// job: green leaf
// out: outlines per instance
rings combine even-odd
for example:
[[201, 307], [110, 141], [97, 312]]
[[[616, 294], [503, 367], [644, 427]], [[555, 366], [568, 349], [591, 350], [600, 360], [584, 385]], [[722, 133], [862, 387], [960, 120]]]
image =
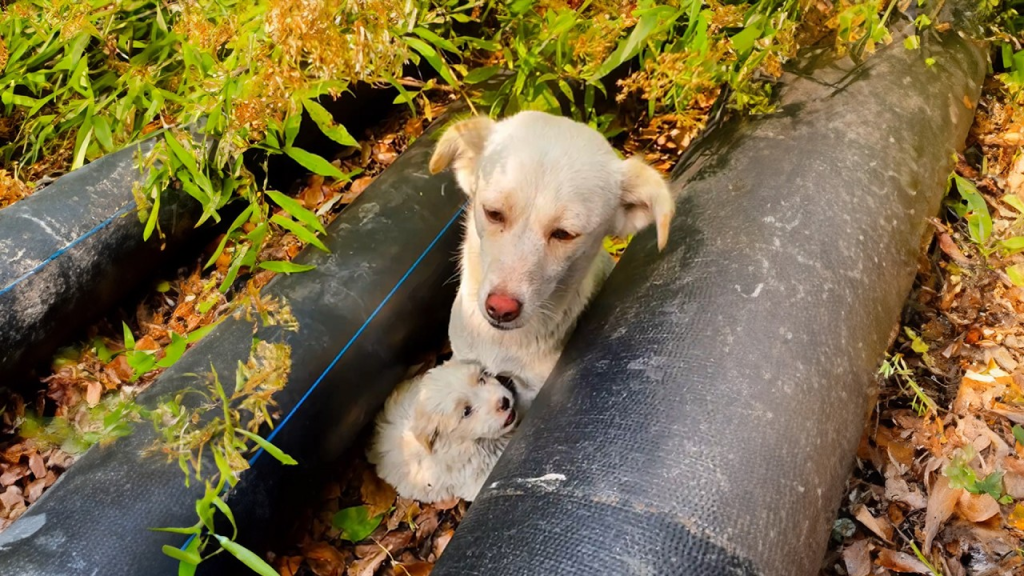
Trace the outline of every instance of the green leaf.
[[271, 199], [293, 217], [314, 230], [322, 234], [327, 233], [315, 213], [307, 209], [300, 203], [292, 198], [274, 190], [267, 189], [266, 193]]
[[334, 141], [344, 146], [350, 146], [355, 147], [360, 146], [358, 142], [342, 125], [335, 123], [330, 113], [316, 101], [307, 99], [302, 102], [307, 112], [323, 133]]
[[76, 138], [76, 144], [73, 162], [71, 168], [72, 171], [84, 165], [87, 150], [91, 141], [94, 131], [89, 122], [82, 124], [79, 128], [78, 136]]
[[340, 538], [353, 542], [358, 542], [364, 540], [379, 526], [383, 518], [383, 513], [373, 517], [369, 517], [367, 506], [356, 506], [340, 510], [333, 516], [332, 521], [333, 526], [341, 531]]
[[999, 241], [999, 245], [1003, 250], [1009, 254], [1017, 253], [1024, 250], [1024, 236], [1018, 236]]
[[93, 118], [93, 125], [97, 140], [106, 151], [112, 151], [114, 147], [109, 121], [105, 117], [97, 116]]
[[968, 486], [968, 491], [977, 494], [985, 493], [997, 499], [1001, 496], [1003, 491], [1002, 478], [1004, 473], [1001, 471], [994, 471], [982, 480], [976, 482], [973, 490]]
[[202, 533], [202, 523], [198, 522], [195, 526], [185, 528], [173, 527], [149, 528], [151, 531], [171, 533], [187, 535], [198, 534]]
[[164, 554], [182, 562], [187, 564], [196, 565], [201, 562], [201, 558], [196, 551], [183, 550], [167, 545], [163, 545], [162, 550]]
[[905, 334], [911, 341], [911, 347], [914, 352], [921, 354], [928, 352], [929, 348], [928, 344], [923, 341], [918, 335], [917, 333], [908, 327], [904, 327]]
[[421, 54], [428, 62], [441, 76], [450, 86], [459, 86], [458, 82], [447, 65], [436, 50], [432, 47], [418, 38], [412, 37], [404, 37], [403, 40], [417, 52]]
[[1012, 427], [1012, 433], [1017, 443], [1024, 447], [1024, 428], [1017, 424]]
[[99, 359], [105, 364], [110, 362], [114, 358], [114, 353], [105, 345], [101, 339], [95, 338], [93, 342], [93, 346]]
[[1016, 264], [1006, 268], [1006, 272], [1009, 278], [1014, 285], [1024, 287], [1024, 265]]
[[251, 439], [264, 450], [283, 464], [288, 465], [296, 465], [297, 461], [293, 458], [265, 439], [256, 434], [244, 429], [237, 429], [236, 431]]
[[304, 167], [314, 173], [324, 176], [329, 176], [341, 180], [347, 180], [347, 176], [339, 169], [320, 156], [295, 147], [286, 146], [282, 149], [287, 155]]
[[127, 350], [133, 350], [135, 346], [135, 340], [129, 328], [126, 323], [122, 322], [123, 330], [124, 343]]
[[[197, 569], [197, 564], [193, 564], [185, 562], [179, 563], [178, 576], [194, 576]], [[187, 553], [194, 553], [199, 556], [199, 549], [201, 544], [199, 536], [191, 539], [185, 549]]]
[[1004, 195], [1001, 199], [1004, 203], [1012, 207], [1020, 213], [1024, 214], [1024, 203], [1019, 196], [1013, 193]]
[[295, 113], [297, 114], [292, 114], [286, 118], [284, 126], [285, 136], [285, 146], [287, 147], [293, 144], [298, 134], [302, 118], [301, 114]]
[[502, 68], [498, 66], [488, 66], [471, 70], [464, 78], [463, 81], [469, 84], [475, 84], [483, 82], [491, 78], [501, 71]]
[[146, 241], [150, 238], [156, 226], [158, 220], [160, 205], [161, 194], [158, 192], [155, 196], [153, 204], [150, 208], [150, 212], [143, 233], [143, 240]]
[[166, 368], [171, 366], [178, 361], [185, 352], [188, 340], [174, 332], [171, 332], [171, 342], [165, 350], [165, 354], [164, 358], [157, 362], [155, 366]]
[[908, 50], [915, 50], [920, 48], [920, 38], [916, 35], [911, 35], [906, 38], [903, 43], [904, 47]]
[[259, 264], [259, 267], [273, 272], [290, 274], [291, 273], [297, 273], [309, 271], [315, 269], [317, 266], [300, 264], [284, 261], [264, 261]]
[[756, 15], [743, 30], [731, 37], [733, 47], [737, 54], [742, 58], [747, 56], [754, 46], [755, 42], [762, 36], [764, 29], [764, 19]]
[[213, 503], [228, 519], [236, 535], [237, 535], [237, 525], [233, 514], [229, 506], [218, 496], [213, 498]]
[[314, 233], [310, 231], [297, 222], [284, 217], [279, 214], [272, 217], [271, 221], [296, 235], [300, 240], [313, 245], [325, 252], [330, 252], [330, 250], [316, 237]]
[[424, 40], [437, 47], [455, 54], [459, 54], [461, 52], [454, 44], [431, 31], [422, 27], [415, 28], [412, 32], [419, 36]]
[[241, 226], [249, 219], [253, 211], [253, 205], [249, 204], [236, 218], [225, 233], [214, 253], [204, 266], [204, 268], [210, 267], [221, 255], [233, 231], [237, 230]]
[[200, 171], [194, 155], [185, 149], [172, 132], [169, 131], [165, 133], [165, 141], [175, 157], [187, 170], [195, 181], [195, 185], [199, 187], [204, 195], [209, 195], [212, 191], [212, 185], [206, 175]]
[[952, 177], [956, 183], [958, 192], [964, 201], [966, 210], [965, 215], [972, 240], [978, 244], [985, 244], [991, 236], [992, 228], [992, 220], [985, 200], [973, 183], [953, 172]]
[[261, 576], [279, 576], [277, 571], [269, 565], [257, 555], [238, 543], [234, 542], [223, 536], [214, 533], [215, 537], [223, 548], [249, 568]]
[[222, 320], [219, 320], [204, 327], [199, 328], [186, 335], [186, 341], [189, 343], [194, 343], [199, 341], [219, 325]]

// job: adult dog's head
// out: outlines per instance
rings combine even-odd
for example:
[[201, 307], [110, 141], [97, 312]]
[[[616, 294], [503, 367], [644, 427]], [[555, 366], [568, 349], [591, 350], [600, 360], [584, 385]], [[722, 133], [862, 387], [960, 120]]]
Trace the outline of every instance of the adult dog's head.
[[559, 300], [578, 288], [600, 251], [606, 235], [628, 236], [652, 223], [656, 225], [659, 250], [665, 246], [675, 206], [667, 185], [658, 172], [635, 157], [622, 161], [602, 135], [587, 125], [549, 114], [531, 111], [520, 113], [498, 122], [479, 116], [455, 123], [442, 135], [428, 166], [433, 174], [451, 165], [458, 183], [470, 200], [466, 246], [463, 267], [473, 267], [479, 284], [476, 296], [481, 311], [491, 325], [502, 330], [519, 328], [558, 305]]

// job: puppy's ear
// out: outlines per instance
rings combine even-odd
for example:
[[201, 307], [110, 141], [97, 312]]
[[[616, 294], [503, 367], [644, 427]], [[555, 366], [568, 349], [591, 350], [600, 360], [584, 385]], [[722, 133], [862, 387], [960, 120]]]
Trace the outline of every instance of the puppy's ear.
[[637, 158], [633, 157], [623, 161], [623, 173], [619, 227], [617, 234], [624, 237], [639, 231], [652, 223], [656, 225], [659, 251], [664, 249], [667, 244], [671, 220], [675, 211], [675, 204], [665, 180], [656, 170]]
[[495, 123], [487, 116], [475, 116], [451, 125], [440, 138], [429, 163], [429, 169], [432, 174], [436, 174], [451, 165], [459, 184], [468, 195], [472, 194], [472, 176], [476, 166], [476, 162], [483, 149]]
[[423, 447], [428, 453], [432, 453], [434, 447], [441, 432], [439, 424], [434, 418], [431, 418], [421, 411], [416, 417], [414, 421], [414, 425], [412, 430], [414, 437]]

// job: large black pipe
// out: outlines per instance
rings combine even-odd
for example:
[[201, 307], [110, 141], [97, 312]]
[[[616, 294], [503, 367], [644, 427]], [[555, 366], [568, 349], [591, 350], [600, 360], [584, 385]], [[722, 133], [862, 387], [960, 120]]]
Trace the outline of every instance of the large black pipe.
[[150, 148], [149, 142], [112, 153], [60, 178], [42, 190], [0, 212], [0, 372], [10, 385], [10, 377], [50, 357], [56, 347], [70, 339], [75, 332], [145, 279], [187, 239], [201, 212], [200, 205], [182, 192], [167, 191], [159, 213], [160, 227], [166, 238], [143, 241], [144, 223], [139, 221], [132, 187], [143, 180], [132, 156]]
[[[305, 499], [328, 463], [335, 462], [361, 428], [366, 425], [417, 356], [443, 338], [454, 291], [455, 256], [460, 235], [458, 220], [463, 198], [448, 175], [430, 176], [427, 170], [434, 132], [427, 132], [328, 227], [328, 255], [310, 247], [295, 261], [318, 266], [314, 271], [276, 278], [262, 290], [263, 297], [286, 300], [299, 324], [298, 333], [265, 326], [254, 336], [271, 342], [285, 342], [291, 346], [291, 373], [288, 386], [274, 397], [283, 416], [271, 436], [273, 443], [299, 461], [299, 466], [285, 467], [264, 453], [255, 456], [240, 482], [227, 496], [241, 530], [239, 540], [258, 551], [285, 526], [277, 519], [290, 517], [295, 498]], [[141, 454], [156, 436], [149, 424], [139, 424], [132, 434], [107, 447], [94, 446], [23, 516], [0, 535], [0, 574], [47, 576], [88, 574], [135, 575], [176, 573], [175, 562], [161, 553], [161, 545], [182, 546], [184, 537], [149, 531], [151, 527], [192, 525], [196, 522], [194, 501], [203, 494], [196, 482], [187, 490], [178, 464]], [[239, 361], [248, 359], [253, 337], [253, 322], [230, 316], [162, 375], [137, 401], [147, 408], [183, 389], [202, 386], [212, 364], [229, 390]], [[244, 573], [235, 562], [201, 565], [200, 574]]]
[[927, 217], [937, 212], [954, 150], [963, 145], [986, 70], [985, 49], [952, 33], [926, 33], [920, 50], [906, 50], [900, 37], [862, 63], [810, 61], [786, 79], [778, 114], [732, 123], [710, 136], [674, 180], [681, 195], [668, 249], [659, 255], [650, 232], [636, 239], [577, 328], [553, 374], [433, 572], [434, 576], [537, 574], [684, 574], [694, 576], [736, 574], [796, 576], [817, 574], [866, 414], [869, 388], [913, 280]]
[[[0, 374], [5, 375], [5, 383], [52, 357], [53, 352], [110, 307], [120, 301], [178, 253], [189, 253], [218, 228], [208, 225], [198, 234], [193, 230], [203, 208], [181, 190], [167, 190], [161, 200], [160, 228], [166, 236], [143, 241], [144, 223], [140, 221], [133, 189], [145, 179], [136, 166], [135, 156], [150, 150], [151, 140], [110, 154], [66, 175], [26, 199], [0, 211]], [[391, 108], [392, 90], [359, 83], [335, 99], [324, 99], [325, 108], [357, 138]], [[273, 188], [286, 190], [307, 171], [283, 154], [261, 159], [255, 150], [246, 154], [247, 164], [261, 181], [265, 176]], [[339, 148], [308, 119], [304, 119], [294, 145], [326, 154]], [[230, 221], [233, 208], [229, 206], [223, 213]]]

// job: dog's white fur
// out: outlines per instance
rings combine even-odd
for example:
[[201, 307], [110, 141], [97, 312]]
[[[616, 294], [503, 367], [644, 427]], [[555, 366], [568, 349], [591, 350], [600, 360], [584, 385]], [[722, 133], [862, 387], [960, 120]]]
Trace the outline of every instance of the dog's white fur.
[[402, 383], [387, 400], [384, 410], [378, 415], [375, 434], [368, 452], [368, 460], [375, 465], [379, 476], [394, 487], [400, 496], [426, 502], [445, 500], [455, 497], [471, 500], [475, 498], [505, 446], [518, 421], [512, 392], [477, 364], [451, 360], [419, 377]]
[[[515, 375], [517, 406], [525, 412], [551, 372], [583, 309], [599, 289], [614, 265], [601, 245], [607, 235], [627, 236], [655, 222], [659, 249], [665, 248], [675, 204], [662, 175], [635, 157], [623, 161], [600, 133], [581, 123], [540, 112], [527, 111], [497, 122], [478, 116], [454, 124], [441, 136], [429, 165], [434, 174], [451, 165], [457, 182], [470, 199], [461, 256], [460, 284], [450, 320], [449, 334], [455, 358], [480, 362], [491, 372]], [[503, 325], [489, 320], [484, 303], [493, 291], [521, 301], [520, 317]]]

